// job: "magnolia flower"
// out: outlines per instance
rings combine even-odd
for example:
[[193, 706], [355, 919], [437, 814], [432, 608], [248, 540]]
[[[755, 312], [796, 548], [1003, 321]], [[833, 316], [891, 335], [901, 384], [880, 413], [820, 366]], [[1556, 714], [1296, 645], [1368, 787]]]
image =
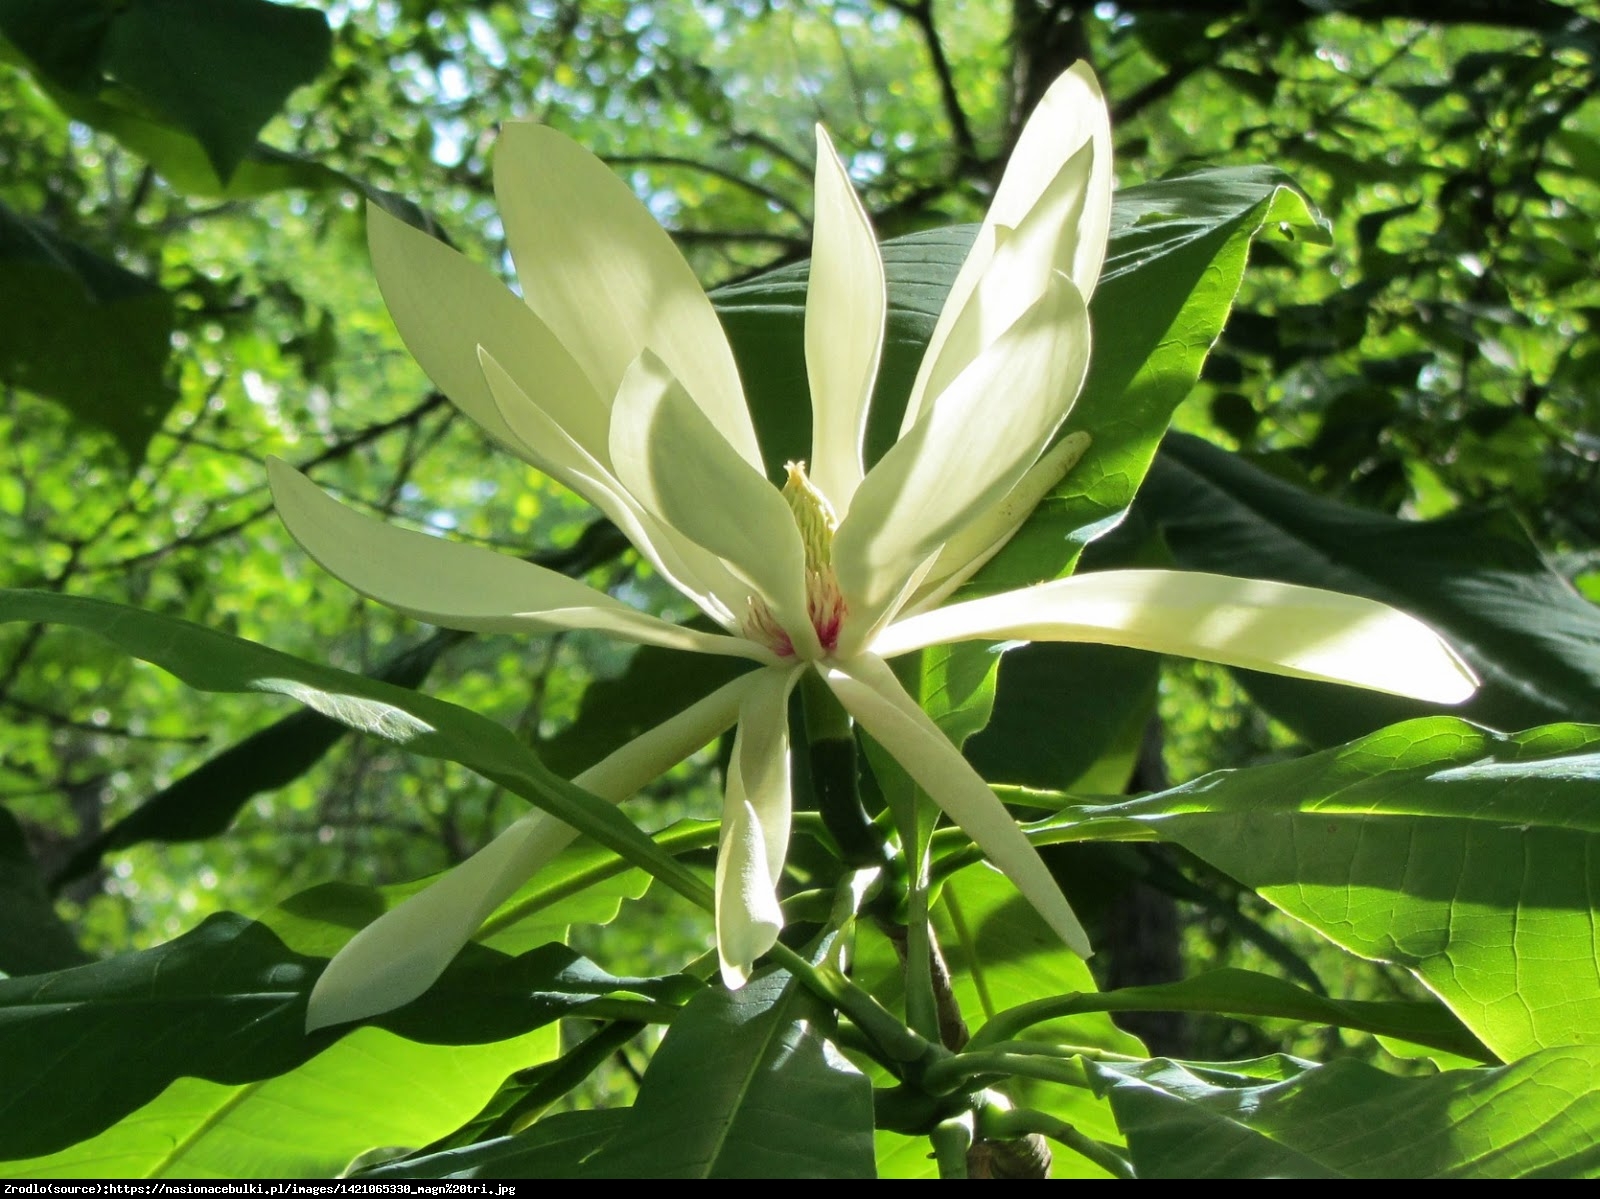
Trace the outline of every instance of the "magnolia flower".
[[[803, 672], [816, 670], [846, 710], [1012, 881], [1072, 950], [1088, 955], [1086, 936], [1046, 868], [994, 793], [896, 680], [885, 659], [960, 639], [1100, 641], [1453, 703], [1472, 693], [1473, 677], [1430, 629], [1372, 601], [1283, 584], [1150, 570], [1088, 574], [946, 606], [943, 602], [999, 549], [1082, 451], [1082, 435], [1055, 440], [1084, 379], [1091, 341], [1086, 307], [1106, 253], [1112, 189], [1109, 119], [1094, 75], [1079, 66], [1059, 78], [1030, 120], [933, 331], [894, 446], [868, 470], [861, 448], [882, 345], [886, 302], [882, 264], [868, 219], [824, 130], [818, 129], [814, 239], [803, 332], [814, 423], [809, 464], [788, 463], [781, 488], [763, 461], [726, 335], [688, 265], [629, 188], [598, 160], [554, 130], [526, 123], [506, 127], [495, 158], [495, 189], [524, 294], [518, 299], [481, 266], [375, 208], [369, 210], [371, 253], [385, 300], [408, 347], [442, 392], [505, 448], [590, 501], [619, 526], [642, 556], [722, 631], [678, 627], [531, 563], [380, 523], [341, 505], [281, 461], [269, 465], [276, 504], [291, 533], [318, 563], [370, 598], [433, 624], [488, 632], [600, 631], [626, 641], [747, 659], [754, 668], [576, 778], [578, 784], [615, 803], [735, 724], [715, 878], [717, 941], [724, 981], [738, 987], [783, 927], [777, 894], [791, 824], [787, 700]], [[311, 999], [312, 1028], [385, 1011], [422, 993], [488, 915], [576, 834], [537, 812], [357, 935], [325, 971]]]

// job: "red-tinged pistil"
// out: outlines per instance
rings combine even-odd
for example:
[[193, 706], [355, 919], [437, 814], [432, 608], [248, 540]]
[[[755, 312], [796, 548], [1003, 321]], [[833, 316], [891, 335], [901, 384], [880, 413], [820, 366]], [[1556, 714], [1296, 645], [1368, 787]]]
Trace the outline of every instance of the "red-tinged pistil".
[[[838, 521], [830, 502], [807, 478], [803, 462], [786, 463], [788, 477], [782, 492], [792, 511], [804, 546], [807, 612], [824, 654], [830, 654], [836, 648], [847, 610], [831, 561], [831, 545]], [[795, 656], [793, 641], [764, 600], [752, 595], [744, 623], [744, 634], [786, 659]]]

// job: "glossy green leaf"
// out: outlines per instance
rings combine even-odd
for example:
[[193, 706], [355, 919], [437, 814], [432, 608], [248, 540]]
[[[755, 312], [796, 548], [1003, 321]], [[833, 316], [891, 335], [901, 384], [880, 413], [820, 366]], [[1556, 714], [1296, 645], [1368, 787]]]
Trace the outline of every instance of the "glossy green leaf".
[[1341, 945], [1365, 957], [1399, 963], [1413, 970], [1495, 1054], [1508, 1061], [1550, 1046], [1600, 1043], [1600, 977], [1593, 932], [1600, 903], [1600, 728], [1562, 724], [1507, 737], [1450, 718], [1431, 718], [1401, 724], [1340, 748], [1254, 769], [1211, 773], [1170, 791], [1083, 811], [1062, 824], [1087, 819], [1087, 831], [1144, 832], [1178, 843]]
[[1549, 1049], [1502, 1068], [1451, 1071], [1430, 1077], [1395, 1078], [1360, 1062], [1342, 1061], [1325, 1066], [1288, 1063], [1290, 1078], [1268, 1082], [1224, 1069], [1157, 1060], [1126, 1065], [1096, 1062], [1091, 1067], [1115, 1110], [1140, 1178], [1568, 1178], [1600, 1175], [1600, 1072], [1600, 1047]]
[[512, 1040], [477, 1046], [420, 1045], [375, 1028], [359, 1029], [286, 1074], [234, 1087], [190, 1077], [176, 1079], [155, 1099], [99, 1135], [47, 1157], [6, 1163], [0, 1170], [11, 1178], [216, 1179], [328, 1178], [342, 1173], [355, 1158], [372, 1150], [426, 1144], [470, 1118], [494, 1092], [508, 1073], [548, 1058], [556, 1049], [556, 1027], [551, 1026]]
[[629, 1116], [608, 1146], [587, 1162], [588, 1177], [631, 1178], [873, 1178], [872, 1095], [868, 1080], [833, 1050], [823, 1034], [831, 1017], [825, 1006], [782, 971], [760, 975], [736, 993], [712, 987], [694, 999], [674, 1021], [646, 1073]]
[[97, 634], [133, 656], [151, 662], [200, 690], [284, 694], [343, 724], [399, 744], [409, 751], [461, 763], [547, 810], [658, 877], [696, 903], [709, 907], [712, 899], [702, 879], [664, 852], [616, 809], [554, 775], [507, 729], [463, 708], [389, 684], [300, 659], [176, 619], [97, 600], [40, 592], [0, 590], [0, 619], [65, 624]]
[[67, 968], [89, 960], [66, 925], [58, 916], [40, 878], [18, 822], [10, 811], [0, 806], [0, 975], [29, 975]]
[[[1430, 623], [1469, 661], [1483, 684], [1476, 697], [1452, 713], [1508, 731], [1561, 720], [1600, 721], [1600, 612], [1553, 570], [1509, 512], [1475, 512], [1423, 523], [1404, 521], [1315, 497], [1193, 437], [1172, 437], [1167, 443], [1138, 501], [1139, 512], [1160, 528], [1178, 564], [1188, 568], [1318, 586], [1388, 602]], [[1398, 720], [1439, 710], [1417, 702], [1319, 684], [1249, 674], [1246, 685], [1269, 711], [1318, 744], [1336, 744]]]
[[[48, 1154], [103, 1131], [184, 1075], [232, 1086], [253, 1083], [292, 1071], [338, 1040], [345, 1030], [304, 1033], [308, 994], [327, 961], [294, 952], [265, 925], [223, 913], [166, 945], [51, 974], [0, 980], [0, 1058], [28, 1085], [9, 1089], [0, 1099], [0, 1159]], [[469, 945], [426, 996], [366, 1023], [414, 1041], [436, 1044], [471, 1044], [506, 1040], [593, 1006], [599, 998], [619, 990], [641, 995], [675, 989], [677, 984], [611, 977], [561, 945], [547, 945], [517, 957]]]
[[133, 464], [141, 461], [148, 441], [177, 397], [164, 380], [173, 324], [173, 301], [160, 287], [0, 204], [0, 379], [61, 404], [79, 421], [111, 433]]

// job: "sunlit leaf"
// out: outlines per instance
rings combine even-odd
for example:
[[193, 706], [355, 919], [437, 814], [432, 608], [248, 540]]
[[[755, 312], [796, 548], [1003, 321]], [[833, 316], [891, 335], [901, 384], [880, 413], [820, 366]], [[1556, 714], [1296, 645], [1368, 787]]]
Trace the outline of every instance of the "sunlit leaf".
[[1600, 968], [1592, 939], [1600, 884], [1600, 808], [1593, 802], [1600, 775], [1600, 728], [1562, 724], [1505, 737], [1447, 717], [1401, 724], [1340, 748], [1249, 770], [1217, 772], [1155, 795], [1085, 810], [1064, 822], [1137, 829], [1176, 842], [1355, 953], [1412, 969], [1491, 1050], [1507, 1061], [1549, 1046], [1600, 1043]]
[[1502, 1068], [1452, 1071], [1431, 1077], [1396, 1078], [1355, 1060], [1323, 1066], [1288, 1061], [1285, 1081], [1267, 1081], [1217, 1068], [1157, 1060], [1126, 1065], [1097, 1063], [1092, 1067], [1126, 1134], [1131, 1157], [1140, 1178], [1466, 1178], [1591, 1177], [1600, 1172], [1600, 1153], [1591, 1132], [1600, 1116], [1600, 1047], [1551, 1049]]

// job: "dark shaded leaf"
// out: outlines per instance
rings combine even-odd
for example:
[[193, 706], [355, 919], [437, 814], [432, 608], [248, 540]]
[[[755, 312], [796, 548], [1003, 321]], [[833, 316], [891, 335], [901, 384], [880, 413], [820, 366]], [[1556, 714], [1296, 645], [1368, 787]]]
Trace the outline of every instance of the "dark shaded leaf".
[[46, 227], [0, 204], [0, 379], [61, 404], [81, 422], [110, 432], [135, 466], [142, 460], [147, 444], [177, 396], [164, 381], [173, 323], [173, 299], [157, 285], [53, 233]]
[[87, 962], [89, 956], [80, 948], [70, 930], [57, 915], [26, 844], [21, 827], [11, 812], [0, 806], [0, 974], [27, 975], [67, 968]]

